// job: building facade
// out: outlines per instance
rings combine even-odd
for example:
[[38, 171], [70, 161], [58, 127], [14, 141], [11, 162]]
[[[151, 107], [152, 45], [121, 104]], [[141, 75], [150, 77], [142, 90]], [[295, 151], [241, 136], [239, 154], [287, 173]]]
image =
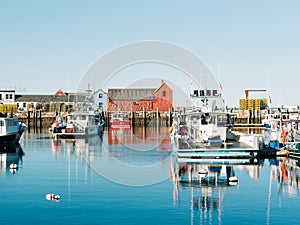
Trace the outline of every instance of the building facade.
[[3, 104], [14, 104], [15, 98], [15, 90], [0, 90], [0, 103]]
[[101, 89], [98, 90], [93, 93], [92, 94], [92, 99], [93, 105], [92, 105], [94, 109], [97, 109], [101, 111], [107, 111], [107, 105], [108, 93]]
[[162, 84], [157, 88], [135, 88], [113, 89], [108, 89], [108, 103], [107, 110], [110, 111], [144, 111], [142, 110], [149, 111], [168, 111], [173, 109], [173, 92], [171, 88], [163, 81]]

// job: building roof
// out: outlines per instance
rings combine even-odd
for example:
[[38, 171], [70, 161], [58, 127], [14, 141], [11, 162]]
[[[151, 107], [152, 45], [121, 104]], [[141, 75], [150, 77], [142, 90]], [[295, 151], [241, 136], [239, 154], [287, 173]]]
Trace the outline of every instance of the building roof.
[[0, 92], [15, 92], [15, 90], [3, 89], [1, 89]]
[[155, 94], [156, 88], [127, 88], [125, 89], [108, 89], [108, 96], [110, 100], [155, 100]]
[[60, 88], [55, 94], [55, 96], [65, 96], [66, 95]]
[[38, 94], [34, 95], [35, 94], [27, 95], [16, 95], [15, 100], [15, 102], [36, 102], [40, 103], [53, 102], [82, 102], [85, 100], [86, 96], [87, 95], [80, 94], [76, 95], [75, 93], [70, 94], [72, 93], [62, 96], [58, 95], [59, 96], [51, 95], [42, 95]]

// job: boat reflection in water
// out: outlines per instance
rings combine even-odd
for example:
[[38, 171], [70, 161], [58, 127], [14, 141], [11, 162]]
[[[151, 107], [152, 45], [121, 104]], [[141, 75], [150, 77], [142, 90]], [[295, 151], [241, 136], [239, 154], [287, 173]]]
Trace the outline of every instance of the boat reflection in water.
[[103, 141], [103, 136], [95, 136], [87, 138], [84, 139], [80, 138], [76, 139], [52, 139], [52, 151], [57, 155], [65, 154], [65, 150], [69, 154], [78, 154], [81, 152], [92, 152], [96, 150], [101, 150]]
[[[270, 169], [270, 174], [267, 211], [267, 218], [266, 223], [269, 224], [271, 216], [270, 208], [278, 201], [274, 199], [274, 191], [280, 195], [286, 195], [289, 197], [297, 197], [300, 191], [300, 159], [282, 158], [275, 159], [266, 159], [258, 161], [249, 161], [237, 159], [235, 162], [231, 161], [223, 161], [223, 162], [211, 160], [211, 162], [198, 160], [198, 162], [178, 162], [178, 160], [171, 166], [170, 177], [173, 182], [173, 197], [175, 204], [188, 200], [190, 203], [190, 210], [191, 224], [204, 224], [209, 221], [213, 224], [222, 224], [224, 212], [228, 203], [224, 204], [225, 196], [229, 189], [234, 191], [229, 191], [228, 195], [236, 194], [238, 195], [248, 188], [249, 182], [245, 183], [245, 174], [249, 176], [250, 180], [257, 181], [263, 179], [259, 176], [268, 168]], [[243, 178], [241, 183], [239, 180], [239, 175]], [[234, 198], [232, 196], [228, 196], [229, 200]]]
[[3, 146], [0, 147], [0, 164], [1, 172], [4, 173], [8, 170], [12, 173], [15, 173], [18, 169], [22, 163], [22, 159], [24, 154], [23, 150], [20, 144], [19, 143], [15, 143], [17, 144], [14, 144]]
[[274, 181], [278, 183], [278, 192], [292, 196], [297, 195], [300, 189], [300, 159], [298, 158], [279, 158], [276, 160], [271, 160], [270, 182], [270, 186]]

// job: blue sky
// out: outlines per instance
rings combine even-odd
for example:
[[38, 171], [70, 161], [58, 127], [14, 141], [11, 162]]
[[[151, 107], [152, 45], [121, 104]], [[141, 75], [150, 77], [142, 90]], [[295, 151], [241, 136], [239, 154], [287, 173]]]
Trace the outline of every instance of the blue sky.
[[[300, 105], [299, 95], [300, 75], [299, 61], [300, 57], [300, 2], [295, 1], [155, 1], [38, 1], [0, 0], [0, 27], [1, 31], [0, 52], [0, 71], [1, 77], [0, 88], [16, 88], [18, 92], [25, 88], [27, 93], [53, 93], [60, 88], [66, 91], [76, 91], [80, 81], [90, 66], [100, 57], [112, 49], [127, 43], [146, 40], [157, 40], [177, 44], [188, 49], [198, 55], [208, 66], [217, 79], [221, 81], [226, 102], [229, 106], [238, 106], [238, 98], [244, 98], [244, 89], [268, 89], [268, 93], [263, 94], [251, 93], [249, 97], [265, 97], [270, 95], [274, 105]], [[112, 86], [120, 86], [124, 83], [116, 81]], [[127, 79], [124, 74], [119, 80]], [[176, 83], [177, 74], [172, 81]]]

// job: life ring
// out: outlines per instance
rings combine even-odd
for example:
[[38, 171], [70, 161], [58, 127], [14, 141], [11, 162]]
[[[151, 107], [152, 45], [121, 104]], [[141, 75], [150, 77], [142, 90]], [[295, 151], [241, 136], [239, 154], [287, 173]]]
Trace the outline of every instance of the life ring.
[[181, 126], [180, 129], [181, 134], [184, 135], [188, 134], [188, 127], [186, 126]]

